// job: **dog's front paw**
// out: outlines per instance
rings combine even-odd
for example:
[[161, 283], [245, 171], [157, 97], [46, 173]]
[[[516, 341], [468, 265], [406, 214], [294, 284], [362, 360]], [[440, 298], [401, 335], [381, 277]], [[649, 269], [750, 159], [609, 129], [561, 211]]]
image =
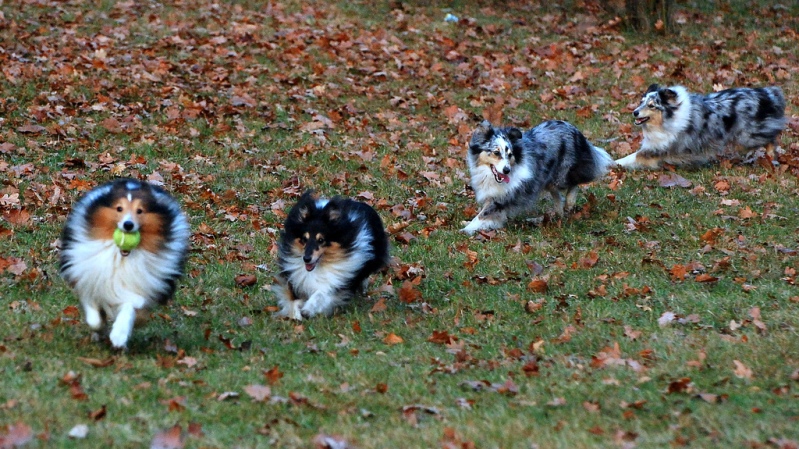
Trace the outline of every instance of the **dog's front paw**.
[[127, 330], [119, 327], [114, 327], [110, 333], [109, 338], [113, 347], [118, 350], [125, 350], [127, 346], [127, 342], [129, 338], [130, 334]]
[[332, 315], [336, 305], [335, 299], [317, 294], [314, 294], [302, 307], [301, 312], [303, 316], [312, 317], [319, 314], [328, 316]]
[[636, 162], [636, 152], [626, 156], [615, 161], [616, 165], [629, 169], [637, 168], [639, 166]]
[[282, 302], [282, 309], [275, 313], [275, 317], [292, 319], [298, 321], [302, 321], [303, 317], [301, 309], [303, 305], [303, 300], [295, 300], [293, 301], [286, 301]]

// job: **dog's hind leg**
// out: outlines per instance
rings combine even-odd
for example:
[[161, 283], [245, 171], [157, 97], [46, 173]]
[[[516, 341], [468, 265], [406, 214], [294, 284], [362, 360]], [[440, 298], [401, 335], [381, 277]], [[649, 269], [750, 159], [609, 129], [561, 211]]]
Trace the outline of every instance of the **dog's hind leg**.
[[553, 201], [553, 211], [558, 217], [562, 217], [564, 214], [564, 202], [569, 201], [562, 194], [559, 188], [553, 185], [548, 187], [547, 189], [550, 193]]
[[579, 189], [578, 186], [572, 186], [567, 189], [567, 192], [565, 198], [565, 211], [572, 211], [576, 204], [576, 200], [577, 194]]

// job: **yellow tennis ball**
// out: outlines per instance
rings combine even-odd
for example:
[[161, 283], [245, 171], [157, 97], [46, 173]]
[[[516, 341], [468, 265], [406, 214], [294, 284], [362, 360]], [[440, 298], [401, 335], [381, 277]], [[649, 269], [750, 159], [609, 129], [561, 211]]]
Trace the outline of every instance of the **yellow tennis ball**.
[[138, 246], [141, 240], [140, 232], [125, 232], [118, 228], [114, 232], [113, 238], [116, 245], [123, 251], [130, 251]]

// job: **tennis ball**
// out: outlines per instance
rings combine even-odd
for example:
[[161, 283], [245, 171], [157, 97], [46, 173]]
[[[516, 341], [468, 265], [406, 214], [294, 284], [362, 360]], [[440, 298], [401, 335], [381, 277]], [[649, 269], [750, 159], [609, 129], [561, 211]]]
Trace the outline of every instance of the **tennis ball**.
[[113, 238], [116, 245], [123, 251], [130, 251], [138, 246], [141, 240], [141, 236], [139, 231], [129, 233], [117, 228], [114, 232]]

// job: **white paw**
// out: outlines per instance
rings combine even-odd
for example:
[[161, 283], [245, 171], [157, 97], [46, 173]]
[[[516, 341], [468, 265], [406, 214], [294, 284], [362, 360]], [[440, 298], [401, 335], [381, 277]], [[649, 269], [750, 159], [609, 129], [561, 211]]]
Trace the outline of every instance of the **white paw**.
[[121, 349], [126, 348], [127, 343], [130, 333], [127, 329], [124, 329], [120, 326], [114, 326], [109, 334], [109, 338], [114, 348]]
[[101, 316], [98, 310], [93, 308], [85, 308], [85, 319], [87, 324], [92, 330], [96, 331], [100, 330], [103, 326], [103, 321]]
[[478, 231], [483, 230], [498, 229], [502, 227], [502, 223], [492, 220], [483, 220], [478, 216], [473, 219], [468, 225], [460, 231], [471, 235]]
[[328, 315], [326, 316], [332, 315], [336, 305], [336, 299], [317, 293], [310, 297], [302, 307], [302, 313], [306, 316], [311, 317], [319, 314]]
[[287, 300], [285, 301], [281, 301], [282, 309], [274, 314], [277, 317], [283, 317], [295, 320], [300, 321], [302, 320], [302, 316], [301, 309], [303, 305], [303, 300]]
[[627, 168], [637, 168], [638, 166], [636, 159], [636, 152], [626, 156], [615, 161], [617, 165]]

